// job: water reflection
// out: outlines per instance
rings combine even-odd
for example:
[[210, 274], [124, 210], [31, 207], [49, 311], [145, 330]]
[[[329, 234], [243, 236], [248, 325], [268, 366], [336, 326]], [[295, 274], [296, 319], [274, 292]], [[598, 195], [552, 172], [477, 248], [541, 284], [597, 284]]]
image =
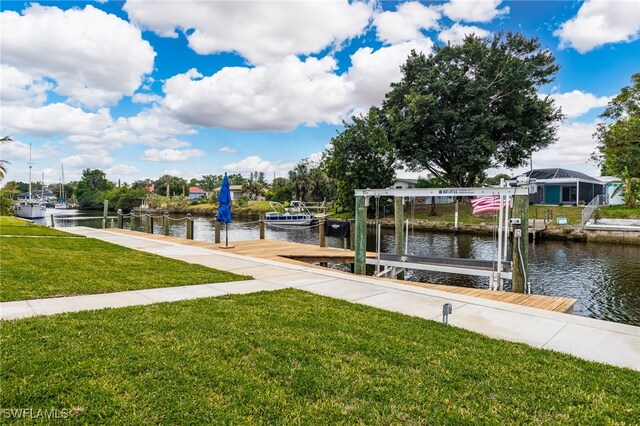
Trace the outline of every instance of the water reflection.
[[[529, 271], [532, 293], [577, 298], [578, 302], [573, 310], [575, 314], [640, 326], [640, 246], [626, 245], [546, 241], [530, 247]], [[484, 259], [494, 259], [497, 248], [493, 236], [463, 235], [409, 231], [409, 252], [416, 255]], [[488, 278], [423, 271], [409, 270], [404, 277], [409, 280], [479, 288], [488, 288]], [[318, 228], [301, 228], [287, 229], [266, 227], [266, 238], [310, 244], [318, 244]], [[229, 224], [229, 241], [251, 240], [260, 238], [258, 223], [236, 222]], [[214, 229], [209, 217], [195, 217], [194, 236], [195, 240], [214, 241]], [[102, 219], [76, 221], [72, 219], [56, 219], [56, 226], [82, 226], [101, 227]], [[382, 230], [381, 243], [381, 252], [395, 252], [395, 238], [392, 229]], [[184, 237], [186, 233], [184, 222], [173, 222], [170, 227], [170, 235]], [[367, 249], [375, 252], [375, 231], [369, 230], [367, 237]], [[327, 246], [342, 247], [343, 243], [340, 239], [327, 238]], [[156, 221], [154, 232], [158, 234], [162, 233], [161, 222]], [[83, 216], [100, 216], [102, 212], [82, 212]], [[135, 228], [139, 230], [145, 230], [139, 219]], [[507, 280], [505, 287], [510, 291], [510, 284]], [[50, 221], [49, 211], [46, 220]]]

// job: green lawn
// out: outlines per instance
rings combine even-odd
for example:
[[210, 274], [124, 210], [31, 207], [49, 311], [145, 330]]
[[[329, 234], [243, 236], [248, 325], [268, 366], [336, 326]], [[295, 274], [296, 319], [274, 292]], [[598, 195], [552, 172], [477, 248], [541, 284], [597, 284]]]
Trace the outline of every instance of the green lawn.
[[0, 235], [24, 235], [47, 236], [73, 236], [73, 235], [62, 231], [34, 224], [22, 219], [4, 216], [0, 216]]
[[319, 424], [640, 424], [640, 373], [585, 361], [567, 355], [498, 340], [433, 322], [292, 290], [276, 291], [35, 318], [0, 323], [2, 338], [2, 408], [67, 409], [76, 424], [112, 423], [125, 424]]
[[[101, 241], [87, 238], [56, 238], [73, 235], [40, 226], [6, 226], [6, 219], [2, 217], [2, 228], [0, 264], [0, 301], [7, 301], [49, 297], [112, 292], [138, 289], [245, 280], [251, 278], [138, 251]], [[32, 238], [27, 235], [46, 236], [53, 238]], [[20, 235], [10, 237], [6, 235]]]

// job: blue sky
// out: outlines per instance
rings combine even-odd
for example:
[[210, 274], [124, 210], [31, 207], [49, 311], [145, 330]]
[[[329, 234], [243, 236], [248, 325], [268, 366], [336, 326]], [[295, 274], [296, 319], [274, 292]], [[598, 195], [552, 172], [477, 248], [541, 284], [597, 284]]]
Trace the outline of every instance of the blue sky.
[[[543, 46], [553, 52], [561, 69], [554, 84], [539, 91], [553, 96], [569, 118], [559, 126], [559, 143], [533, 156], [534, 167], [564, 167], [598, 175], [596, 166], [587, 161], [596, 144], [591, 136], [604, 106], [640, 69], [640, 3], [636, 1], [548, 1], [452, 0], [445, 2], [275, 1], [161, 1], [47, 2], [2, 1], [1, 6], [0, 131], [18, 142], [2, 145], [2, 159], [10, 161], [6, 180], [27, 180], [28, 143], [33, 145], [34, 176], [45, 174], [45, 181], [58, 182], [62, 163], [67, 181], [77, 179], [85, 168], [103, 168], [111, 180], [131, 181], [143, 178], [155, 178], [167, 173], [189, 178], [207, 174], [264, 172], [268, 177], [284, 175], [300, 159], [317, 157], [348, 118], [382, 102], [390, 83], [400, 78], [399, 68], [412, 48], [429, 54], [435, 45], [459, 42], [467, 32], [487, 37], [499, 31], [516, 31], [540, 39]], [[399, 170], [399, 176], [417, 176]]]

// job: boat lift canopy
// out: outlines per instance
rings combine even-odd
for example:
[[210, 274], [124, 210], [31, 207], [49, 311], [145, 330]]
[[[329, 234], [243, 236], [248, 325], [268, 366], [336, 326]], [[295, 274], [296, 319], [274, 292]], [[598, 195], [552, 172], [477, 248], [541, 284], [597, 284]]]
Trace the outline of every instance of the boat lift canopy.
[[377, 259], [367, 259], [365, 263], [390, 268], [408, 268], [470, 275], [487, 276], [491, 278], [490, 289], [503, 289], [503, 279], [512, 279], [511, 263], [507, 261], [507, 238], [509, 229], [508, 208], [510, 198], [514, 196], [526, 196], [537, 191], [536, 185], [524, 180], [521, 186], [510, 187], [452, 188], [419, 188], [397, 189], [355, 189], [355, 197], [365, 197], [365, 206], [369, 204], [369, 197], [400, 197], [404, 198], [415, 197], [471, 197], [498, 196], [500, 201], [497, 242], [498, 244], [496, 258], [492, 260], [481, 260], [440, 258], [408, 255], [384, 254], [378, 252]]

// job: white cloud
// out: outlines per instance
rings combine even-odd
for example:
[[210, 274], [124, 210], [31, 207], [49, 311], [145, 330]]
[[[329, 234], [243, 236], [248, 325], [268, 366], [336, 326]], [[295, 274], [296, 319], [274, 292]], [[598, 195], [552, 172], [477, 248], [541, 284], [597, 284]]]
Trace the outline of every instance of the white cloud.
[[606, 106], [612, 98], [607, 96], [597, 97], [590, 93], [583, 92], [579, 90], [574, 90], [571, 92], [553, 94], [549, 95], [562, 109], [563, 113], [567, 115], [568, 118], [575, 118], [580, 116], [592, 109]]
[[235, 148], [227, 146], [223, 147], [222, 147], [218, 150], [221, 152], [231, 154], [236, 153], [237, 150]]
[[429, 54], [433, 44], [427, 37], [417, 40], [381, 48], [375, 51], [368, 47], [360, 49], [351, 56], [352, 66], [347, 73], [336, 75], [336, 60], [329, 55], [321, 59], [309, 58], [302, 60], [292, 55], [282, 62], [254, 67], [226, 67], [211, 76], [204, 77], [194, 69], [170, 78], [165, 82], [164, 89], [166, 95], [162, 105], [184, 123], [209, 127], [218, 127], [236, 130], [291, 130], [302, 124], [312, 126], [321, 122], [337, 124], [357, 108], [381, 103], [392, 82], [401, 78], [400, 66], [406, 59], [412, 49]]
[[146, 93], [137, 93], [132, 96], [131, 100], [133, 103], [142, 104], [154, 103], [158, 103], [163, 99], [159, 96], [154, 94]]
[[578, 122], [568, 123], [563, 123], [558, 129], [558, 142], [543, 151], [534, 154], [534, 168], [557, 167], [561, 167], [584, 166], [589, 160], [591, 154], [595, 149], [597, 142], [592, 136], [596, 129], [597, 121], [589, 123]]
[[72, 8], [64, 11], [56, 7], [48, 7], [35, 4], [26, 8], [21, 15], [12, 11], [0, 12], [0, 21], [2, 25], [2, 62], [31, 77], [34, 82], [48, 77], [56, 82], [55, 91], [62, 96], [67, 96], [71, 102], [81, 103], [90, 107], [97, 107], [118, 102], [123, 95], [132, 95], [146, 74], [152, 72], [155, 53], [150, 44], [142, 38], [140, 30], [126, 21], [88, 5], [83, 9]]
[[470, 34], [474, 34], [479, 37], [484, 38], [488, 37], [491, 33], [486, 30], [476, 26], [467, 26], [456, 23], [451, 27], [440, 32], [437, 38], [445, 43], [450, 43], [453, 45], [459, 45], [463, 43], [465, 37]]
[[137, 167], [123, 164], [119, 164], [110, 168], [105, 171], [109, 178], [120, 178], [120, 177], [133, 175], [138, 173], [141, 171]]
[[433, 44], [429, 38], [423, 38], [382, 48], [375, 51], [368, 47], [361, 48], [351, 56], [352, 67], [347, 72], [347, 84], [353, 88], [350, 99], [346, 102], [348, 106], [345, 110], [363, 111], [366, 113], [371, 105], [380, 105], [384, 99], [385, 94], [390, 90], [390, 84], [400, 80], [401, 74], [400, 66], [406, 62], [411, 50], [422, 52], [427, 55], [431, 53]]
[[630, 42], [637, 39], [640, 34], [640, 4], [636, 1], [605, 1], [587, 0], [582, 5], [578, 12], [577, 16], [562, 24], [560, 28], [553, 33], [561, 39], [560, 48], [572, 47], [581, 53], [585, 53], [595, 48], [608, 43], [625, 42]]
[[272, 161], [265, 160], [258, 156], [249, 156], [237, 162], [227, 164], [222, 167], [224, 171], [232, 173], [245, 173], [247, 174], [255, 171], [262, 172], [268, 175], [273, 175], [274, 173], [279, 176], [285, 176], [296, 164], [292, 162], [286, 163], [279, 161], [272, 162]]
[[237, 2], [207, 1], [166, 1], [154, 2], [129, 0], [123, 7], [132, 22], [166, 37], [177, 37], [176, 29], [185, 33], [191, 48], [199, 54], [209, 54], [221, 52], [236, 52], [255, 64], [279, 61], [292, 54], [308, 54], [317, 52], [329, 46], [338, 46], [344, 41], [361, 34], [368, 24], [372, 11], [372, 3], [357, 1], [351, 3], [346, 0], [318, 1]]
[[509, 13], [509, 7], [498, 8], [502, 0], [452, 0], [442, 6], [443, 13], [454, 21], [479, 22], [489, 22], [498, 16]]
[[385, 11], [376, 13], [374, 19], [374, 24], [377, 29], [377, 38], [387, 43], [396, 43], [418, 39], [423, 37], [422, 30], [427, 30], [433, 28], [438, 28], [438, 20], [440, 17], [440, 11], [434, 7], [427, 7], [418, 2], [410, 2], [400, 4], [395, 11]]
[[200, 157], [204, 155], [203, 151], [196, 149], [184, 150], [172, 149], [170, 148], [161, 150], [153, 148], [144, 151], [140, 158], [140, 159], [154, 162], [183, 162], [196, 157]]
[[62, 159], [61, 161], [65, 166], [65, 172], [69, 169], [79, 169], [94, 168], [105, 169], [111, 166], [114, 160], [106, 150], [95, 149], [90, 153], [85, 153], [73, 155]]
[[2, 132], [9, 134], [15, 133], [42, 136], [51, 136], [69, 133], [80, 134], [86, 134], [103, 129], [112, 124], [112, 119], [107, 108], [100, 109], [96, 113], [86, 112], [79, 108], [60, 103], [53, 103], [42, 107], [2, 106]]
[[46, 92], [54, 87], [53, 84], [40, 78], [35, 78], [29, 74], [17, 69], [17, 68], [4, 64], [0, 64], [0, 101], [2, 105], [15, 105], [38, 106], [43, 104], [47, 100]]

